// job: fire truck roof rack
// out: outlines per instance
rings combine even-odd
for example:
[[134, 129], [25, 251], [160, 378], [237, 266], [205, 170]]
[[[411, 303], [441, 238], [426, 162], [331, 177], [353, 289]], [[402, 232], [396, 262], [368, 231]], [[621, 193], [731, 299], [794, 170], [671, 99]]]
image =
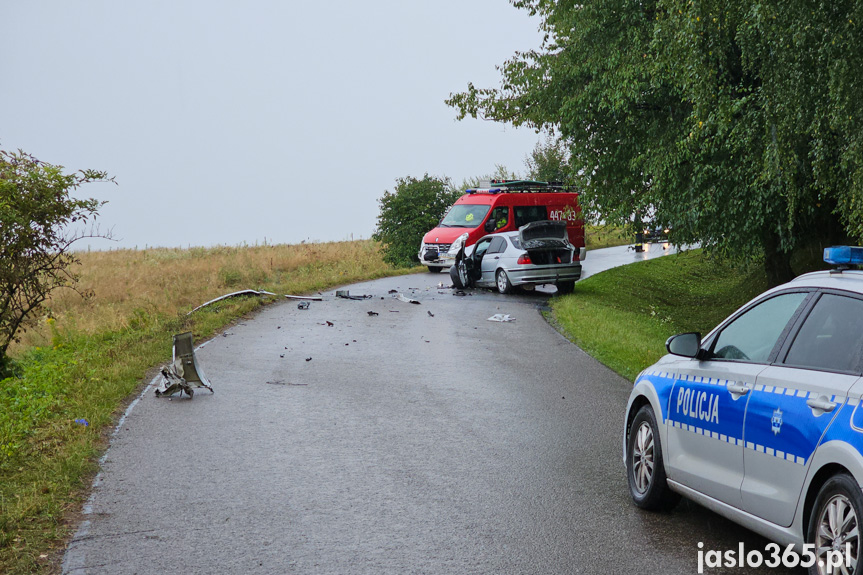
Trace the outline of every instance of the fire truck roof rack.
[[466, 194], [481, 193], [495, 194], [500, 193], [559, 192], [572, 192], [571, 187], [567, 186], [561, 182], [548, 182], [528, 180], [512, 180], [494, 179], [492, 180], [482, 180], [478, 188], [470, 188], [466, 190]]

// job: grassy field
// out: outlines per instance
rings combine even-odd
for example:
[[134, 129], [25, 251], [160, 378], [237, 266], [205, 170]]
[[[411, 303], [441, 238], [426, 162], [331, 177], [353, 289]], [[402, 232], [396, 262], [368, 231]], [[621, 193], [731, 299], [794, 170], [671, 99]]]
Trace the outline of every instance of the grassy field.
[[394, 270], [382, 262], [376, 243], [364, 241], [319, 244], [180, 249], [124, 250], [81, 254], [81, 287], [94, 290], [94, 297], [85, 301], [72, 292], [60, 292], [53, 298], [38, 328], [26, 334], [12, 352], [20, 371], [18, 376], [0, 381], [0, 574], [55, 573], [64, 539], [76, 525], [72, 520], [87, 492], [99, 453], [106, 447], [108, 433], [126, 401], [141, 387], [148, 370], [171, 359], [171, 334], [190, 330], [198, 342], [273, 298], [245, 297], [225, 300], [186, 317], [186, 312], [208, 300], [243, 288], [262, 289], [280, 294], [306, 294], [349, 283], [412, 271]]
[[764, 273], [760, 267], [744, 268], [712, 261], [703, 256], [700, 249], [615, 268], [578, 282], [572, 295], [552, 299], [553, 318], [564, 334], [584, 350], [627, 379], [634, 379], [637, 373], [666, 353], [664, 343], [669, 336], [680, 332], [697, 331], [705, 334], [737, 308], [767, 288]]

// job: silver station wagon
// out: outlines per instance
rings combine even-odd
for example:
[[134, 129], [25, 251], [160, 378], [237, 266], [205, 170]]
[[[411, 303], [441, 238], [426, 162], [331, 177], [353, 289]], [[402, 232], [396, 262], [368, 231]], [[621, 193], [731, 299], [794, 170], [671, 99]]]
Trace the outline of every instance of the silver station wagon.
[[560, 294], [571, 293], [581, 274], [579, 251], [568, 240], [566, 221], [543, 220], [529, 223], [521, 227], [518, 232], [508, 232], [485, 235], [473, 245], [462, 249], [456, 254], [455, 263], [449, 270], [455, 288], [463, 288], [475, 286], [496, 288], [502, 294], [508, 293], [517, 287], [531, 288], [537, 285], [554, 284]]
[[[851, 265], [863, 264], [863, 248], [839, 247], [825, 249], [825, 261], [840, 266], [832, 271], [810, 273], [768, 291], [746, 304], [702, 339], [696, 332], [673, 336], [665, 343], [669, 354], [637, 376], [626, 410], [623, 446], [630, 493], [635, 504], [646, 509], [670, 508], [683, 495], [778, 543], [795, 547], [811, 573], [859, 573], [860, 523], [863, 518], [863, 329], [863, 272], [849, 269]], [[842, 557], [841, 565], [831, 562], [838, 552]]]

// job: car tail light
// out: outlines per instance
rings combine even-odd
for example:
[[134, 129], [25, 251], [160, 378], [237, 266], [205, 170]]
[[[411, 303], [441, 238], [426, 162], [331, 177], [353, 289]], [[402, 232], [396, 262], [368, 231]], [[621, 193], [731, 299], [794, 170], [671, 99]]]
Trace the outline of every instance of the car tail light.
[[523, 254], [518, 258], [517, 263], [519, 265], [527, 265], [532, 264], [532, 262], [528, 254]]

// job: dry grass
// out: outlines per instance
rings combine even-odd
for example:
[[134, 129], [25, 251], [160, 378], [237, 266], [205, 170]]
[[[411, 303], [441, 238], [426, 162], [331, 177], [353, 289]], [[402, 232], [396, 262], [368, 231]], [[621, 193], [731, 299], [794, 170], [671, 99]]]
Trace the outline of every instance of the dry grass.
[[[94, 297], [86, 300], [71, 290], [58, 291], [46, 307], [49, 317], [55, 318], [57, 329], [92, 334], [125, 329], [143, 315], [175, 316], [218, 296], [242, 289], [263, 289], [279, 293], [309, 293], [332, 286], [391, 274], [395, 271], [381, 260], [378, 245], [371, 241], [312, 243], [313, 244], [178, 249], [158, 248], [139, 250], [121, 250], [78, 253], [82, 265], [76, 269], [81, 275], [80, 288], [93, 291]], [[13, 349], [13, 355], [27, 347], [48, 345], [51, 335], [48, 326], [41, 322], [41, 327], [26, 334], [21, 343]]]

